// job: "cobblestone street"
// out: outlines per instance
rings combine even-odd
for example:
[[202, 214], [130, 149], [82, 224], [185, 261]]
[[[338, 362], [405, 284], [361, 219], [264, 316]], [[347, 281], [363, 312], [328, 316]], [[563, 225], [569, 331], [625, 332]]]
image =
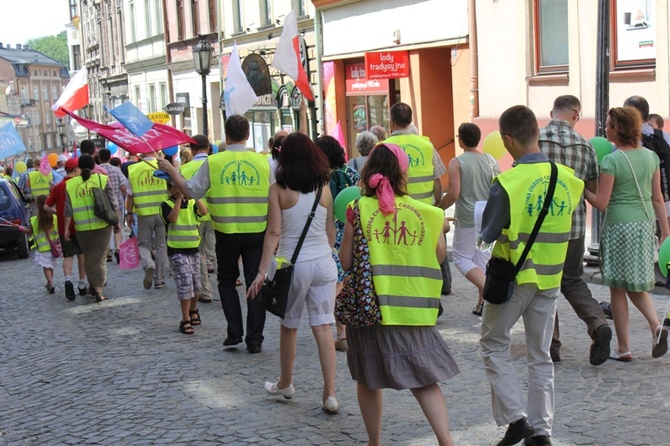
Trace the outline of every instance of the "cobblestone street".
[[[350, 378], [344, 353], [338, 352], [337, 388], [340, 412], [331, 416], [320, 410], [321, 378], [316, 347], [305, 318], [299, 334], [294, 383], [297, 395], [290, 401], [267, 396], [262, 383], [278, 377], [278, 319], [268, 315], [262, 354], [250, 355], [244, 348], [224, 350], [225, 321], [218, 301], [200, 305], [203, 323], [192, 337], [178, 332], [179, 313], [174, 284], [170, 279], [167, 289], [144, 291], [140, 269], [122, 273], [114, 262], [109, 264], [108, 300], [97, 305], [91, 297], [78, 297], [74, 303], [64, 299], [60, 263], [56, 270], [56, 295], [46, 294], [42, 272], [31, 260], [16, 260], [13, 254], [0, 253], [0, 270], [3, 286], [0, 301], [3, 317], [0, 350], [0, 445], [282, 445], [361, 445], [367, 440], [356, 401], [355, 384]], [[561, 296], [559, 303], [563, 346], [561, 362], [556, 365], [556, 414], [553, 436], [554, 445], [665, 445], [670, 435], [667, 412], [670, 401], [670, 354], [654, 361], [651, 357], [651, 335], [639, 312], [631, 309], [632, 364], [609, 361], [597, 368], [588, 364], [589, 340], [584, 326]], [[453, 294], [442, 298], [445, 312], [437, 324], [461, 368], [461, 375], [441, 385], [449, 407], [453, 435], [457, 445], [494, 445], [505, 433], [492, 422], [489, 390], [479, 351], [479, 319], [469, 312], [475, 302], [475, 288], [454, 269]], [[437, 444], [430, 428], [410, 392], [385, 391], [383, 444], [414, 446]], [[525, 353], [520, 323], [515, 329], [513, 351], [521, 376], [525, 378]], [[590, 285], [598, 300], [608, 299], [609, 291], [600, 285]], [[653, 295], [660, 316], [666, 304], [666, 295]]]

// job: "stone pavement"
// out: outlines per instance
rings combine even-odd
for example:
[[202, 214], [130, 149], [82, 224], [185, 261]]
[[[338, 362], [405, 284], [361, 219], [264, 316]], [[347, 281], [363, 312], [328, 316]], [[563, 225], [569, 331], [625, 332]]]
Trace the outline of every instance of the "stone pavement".
[[[16, 260], [13, 254], [0, 253], [2, 327], [0, 334], [0, 445], [362, 445], [366, 438], [356, 399], [355, 384], [349, 377], [345, 354], [338, 352], [337, 395], [341, 409], [337, 415], [328, 415], [320, 410], [321, 378], [316, 347], [305, 319], [300, 330], [294, 380], [297, 395], [290, 401], [267, 396], [262, 383], [278, 376], [278, 319], [268, 316], [262, 354], [250, 355], [243, 349], [223, 349], [225, 323], [219, 302], [200, 305], [203, 323], [192, 337], [178, 333], [179, 310], [173, 281], [164, 290], [143, 290], [141, 270], [121, 272], [115, 263], [109, 263], [108, 301], [97, 304], [89, 296], [67, 302], [59, 285], [56, 295], [46, 295], [42, 271], [30, 260]], [[651, 335], [639, 312], [631, 310], [631, 332], [634, 361], [626, 364], [609, 361], [598, 367], [588, 365], [588, 339], [584, 325], [561, 297], [562, 361], [556, 365], [556, 414], [554, 430], [554, 445], [646, 445], [669, 444], [670, 354], [660, 359], [651, 359]], [[457, 445], [494, 445], [505, 433], [492, 422], [489, 391], [478, 346], [480, 319], [469, 313], [475, 302], [475, 288], [453, 268], [453, 295], [442, 297], [445, 313], [437, 322], [461, 369], [461, 374], [441, 385], [449, 408], [453, 435]], [[383, 444], [413, 446], [437, 444], [430, 428], [409, 391], [385, 391]], [[515, 327], [512, 353], [522, 380], [526, 380], [522, 324]], [[608, 289], [598, 285], [590, 285], [598, 301], [608, 299]], [[667, 296], [653, 296], [660, 313], [665, 307]], [[60, 266], [56, 270], [57, 284], [63, 280]]]

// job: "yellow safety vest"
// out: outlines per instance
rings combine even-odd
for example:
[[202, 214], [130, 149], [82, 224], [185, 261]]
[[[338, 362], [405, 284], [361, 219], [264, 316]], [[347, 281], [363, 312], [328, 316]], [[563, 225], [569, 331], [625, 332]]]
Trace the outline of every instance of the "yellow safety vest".
[[[198, 248], [200, 244], [200, 237], [198, 227], [198, 222], [195, 214], [193, 208], [195, 204], [195, 200], [189, 199], [187, 208], [180, 209], [177, 221], [173, 223], [167, 222], [167, 246], [173, 248], [179, 249]], [[165, 201], [171, 208], [174, 208], [175, 202], [170, 199]]]
[[[195, 159], [180, 166], [180, 171], [183, 177], [187, 180], [193, 177], [201, 167], [205, 160], [203, 159]], [[202, 222], [210, 221], [211, 219], [209, 212], [204, 216], [200, 217], [199, 221]], [[208, 193], [202, 200], [209, 211], [209, 207], [207, 203], [207, 199]]]
[[95, 216], [93, 209], [94, 203], [92, 188], [100, 188], [104, 191], [108, 180], [107, 176], [98, 174], [92, 173], [88, 181], [84, 181], [81, 176], [74, 177], [66, 183], [66, 191], [70, 199], [75, 227], [76, 231], [84, 231], [98, 229], [108, 226], [107, 222]]
[[40, 252], [50, 252], [51, 249], [49, 241], [55, 242], [59, 240], [59, 237], [57, 229], [57, 220], [56, 215], [53, 215], [53, 224], [51, 229], [49, 232], [49, 237], [48, 239], [46, 233], [39, 230], [38, 225], [38, 217], [34, 216], [30, 218], [30, 223], [32, 228], [33, 236], [35, 242], [37, 246], [37, 250]]
[[225, 151], [208, 157], [210, 180], [210, 185], [208, 203], [214, 230], [226, 233], [256, 233], [263, 232], [266, 228], [267, 222], [270, 166], [266, 157], [254, 152]]
[[157, 178], [153, 174], [157, 167], [157, 160], [136, 162], [128, 167], [128, 178], [131, 185], [134, 207], [134, 212], [141, 216], [154, 215], [160, 214], [160, 204], [164, 201], [168, 199], [167, 184], [165, 180]]
[[30, 184], [30, 190], [31, 196], [35, 198], [41, 195], [45, 195], [48, 196], [50, 192], [51, 184], [53, 180], [53, 175], [51, 172], [46, 176], [42, 174], [38, 169], [33, 171], [29, 172], [28, 176]]
[[441, 209], [422, 203], [407, 196], [396, 197], [396, 213], [385, 217], [379, 208], [378, 199], [369, 197], [362, 197], [359, 201], [361, 224], [369, 246], [373, 283], [379, 302], [383, 325], [424, 326], [435, 326], [439, 307], [442, 278], [440, 268], [435, 252], [439, 237], [443, 237], [442, 230], [444, 215]]
[[408, 172], [408, 193], [411, 197], [424, 203], [433, 204], [434, 172], [433, 157], [434, 149], [430, 141], [427, 137], [411, 134], [399, 134], [387, 138], [384, 142], [392, 143], [401, 147], [409, 157]]
[[[583, 181], [574, 176], [574, 170], [557, 163], [558, 177], [553, 199], [543, 223], [526, 259], [516, 277], [516, 284], [534, 283], [542, 290], [560, 287], [572, 222], [572, 215], [580, 200], [584, 186]], [[510, 221], [509, 228], [504, 228], [494, 246], [492, 255], [509, 261], [514, 264], [518, 262], [532, 231], [544, 202], [551, 172], [550, 163], [542, 163], [521, 164], [501, 174], [496, 179], [508, 194], [510, 205]]]

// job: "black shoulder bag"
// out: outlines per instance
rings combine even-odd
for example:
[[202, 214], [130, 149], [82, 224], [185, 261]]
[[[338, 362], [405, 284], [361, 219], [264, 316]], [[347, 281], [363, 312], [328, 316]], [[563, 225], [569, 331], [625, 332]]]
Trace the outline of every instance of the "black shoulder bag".
[[267, 311], [283, 319], [285, 315], [294, 266], [312, 221], [322, 193], [322, 187], [319, 187], [310, 213], [288, 266], [276, 270], [273, 279], [266, 278], [260, 290], [261, 304]]
[[486, 277], [483, 292], [483, 298], [488, 302], [492, 304], [502, 304], [508, 301], [511, 297], [513, 293], [514, 283], [516, 276], [520, 270], [534, 242], [544, 220], [548, 212], [549, 205], [552, 201], [556, 185], [557, 175], [557, 166], [551, 161], [551, 176], [549, 182], [549, 188], [545, 197], [544, 203], [527, 243], [516, 265], [506, 260], [492, 256], [486, 267]]

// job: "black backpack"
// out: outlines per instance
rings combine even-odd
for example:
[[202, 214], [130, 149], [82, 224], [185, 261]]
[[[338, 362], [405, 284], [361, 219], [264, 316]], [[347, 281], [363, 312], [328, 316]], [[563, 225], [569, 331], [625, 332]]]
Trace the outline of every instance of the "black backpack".
[[664, 197], [664, 201], [670, 201], [670, 147], [664, 138], [663, 131], [659, 129], [654, 129], [653, 134], [642, 134], [642, 142], [643, 146], [656, 153], [660, 160], [661, 188]]
[[339, 169], [332, 171], [330, 180], [329, 184], [331, 192], [333, 199], [344, 189], [355, 184], [351, 183], [349, 177], [345, 172], [349, 170], [349, 167], [345, 165], [345, 166]]

